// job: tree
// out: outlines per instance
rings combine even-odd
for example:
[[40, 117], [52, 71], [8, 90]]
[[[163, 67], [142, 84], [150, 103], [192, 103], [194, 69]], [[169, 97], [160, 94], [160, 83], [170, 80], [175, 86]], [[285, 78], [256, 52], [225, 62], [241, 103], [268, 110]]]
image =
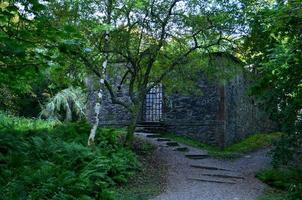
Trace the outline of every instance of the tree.
[[31, 86], [38, 80], [34, 78], [37, 71], [38, 66], [43, 65], [41, 59], [44, 55], [42, 53], [38, 53], [34, 48], [39, 46], [32, 41], [37, 39], [36, 34], [34, 30], [36, 25], [34, 21], [28, 14], [34, 12], [38, 12], [39, 8], [38, 4], [34, 4], [31, 12], [28, 11], [28, 7], [22, 7], [22, 14], [21, 12], [21, 8], [19, 8], [17, 2], [1, 1], [0, 6], [0, 81], [1, 92], [8, 94], [1, 99], [2, 109], [6, 109], [6, 106], [12, 110], [17, 109], [15, 105], [16, 101], [18, 95], [23, 95], [31, 91], [32, 87]]
[[[54, 19], [47, 16], [47, 5], [45, 1], [31, 0], [26, 1], [22, 0], [16, 0], [12, 1], [1, 1], [0, 6], [0, 92], [6, 94], [0, 97], [0, 108], [14, 113], [33, 117], [37, 117], [40, 110], [40, 105], [49, 95], [69, 86], [71, 82], [75, 83], [73, 76], [76, 74], [79, 80], [79, 72], [73, 74], [74, 63], [67, 62], [57, 49], [55, 41], [60, 40], [66, 36], [65, 29], [58, 30], [53, 26], [49, 25], [54, 23]], [[64, 73], [64, 79], [61, 78]]]
[[302, 18], [302, 9], [301, 2], [297, 1], [258, 1], [246, 4], [246, 11], [250, 29], [250, 33], [245, 41], [245, 55], [247, 60], [255, 74], [257, 80], [252, 88], [252, 94], [256, 96], [261, 104], [267, 111], [275, 121], [279, 123], [280, 128], [286, 133], [275, 148], [274, 155], [274, 160], [276, 164], [285, 163], [299, 156], [298, 151], [301, 150], [302, 139], [301, 130], [302, 89], [301, 85], [302, 75], [302, 31], [302, 26], [301, 22]]
[[[199, 0], [171, 0], [167, 1], [155, 0], [141, 0], [137, 1], [119, 0], [97, 1], [93, 0], [85, 1], [46, 1], [31, 0], [29, 1], [12, 1], [8, 3], [1, 3], [1, 13], [4, 17], [1, 22], [2, 33], [0, 43], [7, 51], [1, 51], [1, 73], [7, 75], [14, 75], [23, 70], [35, 78], [37, 73], [28, 70], [34, 70], [48, 74], [55, 74], [52, 78], [59, 81], [64, 86], [55, 86], [57, 92], [61, 89], [69, 87], [70, 83], [62, 78], [62, 74], [67, 74], [70, 80], [82, 79], [88, 73], [94, 73], [99, 79], [98, 103], [101, 103], [103, 93], [108, 90], [112, 103], [121, 105], [129, 111], [132, 119], [128, 129], [126, 144], [131, 145], [133, 138], [133, 133], [145, 96], [151, 88], [175, 75], [176, 70], [182, 69], [204, 64], [196, 58], [204, 58], [212, 52], [234, 50], [234, 34], [238, 33], [239, 26], [236, 27], [236, 10], [238, 6], [234, 1], [213, 0], [206, 2]], [[97, 103], [95, 107], [96, 113], [95, 122], [89, 138], [89, 144], [93, 143], [96, 128], [98, 124], [98, 111], [100, 107]], [[128, 102], [121, 101], [116, 93], [122, 88], [126, 89], [130, 98]], [[28, 91], [32, 91], [32, 85], [25, 82], [24, 86], [29, 87]], [[5, 78], [7, 86], [11, 85], [9, 78]], [[47, 86], [53, 88], [54, 84]], [[117, 80], [121, 81], [116, 85]], [[6, 70], [9, 66], [11, 70]]]
[[[103, 47], [104, 55], [104, 60], [102, 64], [102, 68], [101, 73], [98, 72], [100, 87], [97, 96], [98, 97], [94, 108], [95, 110], [95, 121], [91, 130], [88, 140], [88, 144], [89, 146], [93, 144], [95, 139], [96, 132], [99, 125], [99, 118], [100, 110], [101, 104], [100, 106], [100, 101], [102, 101], [103, 94], [105, 81], [106, 71], [108, 63], [109, 57], [109, 30], [107, 29], [104, 34], [104, 43]], [[106, 5], [107, 9], [106, 10], [106, 25], [110, 27], [111, 21], [111, 14], [113, 6], [113, 1], [111, 0], [107, 0]]]
[[[167, 1], [153, 0], [128, 1], [123, 0], [101, 2], [86, 2], [77, 8], [88, 8], [94, 5], [94, 9], [89, 8], [90, 14], [84, 18], [83, 10], [77, 14], [77, 26], [82, 38], [72, 38], [65, 41], [60, 45], [60, 50], [68, 55], [73, 59], [78, 59], [83, 65], [97, 76], [101, 81], [104, 79], [104, 86], [109, 93], [113, 104], [117, 104], [127, 109], [131, 115], [131, 121], [127, 130], [126, 145], [131, 146], [133, 139], [133, 134], [144, 99], [149, 90], [169, 77], [176, 68], [183, 67], [202, 55], [217, 51], [226, 51], [234, 46], [232, 35], [238, 27], [233, 26], [234, 10], [238, 4], [226, 1], [193, 1], [171, 0]], [[126, 89], [130, 100], [126, 102], [120, 100], [117, 93], [121, 88]], [[70, 5], [69, 13], [76, 8]], [[117, 77], [121, 77], [118, 85], [116, 85]], [[107, 70], [107, 75], [104, 77], [104, 70]], [[94, 134], [92, 129], [91, 142]], [[108, 62], [108, 66], [103, 64]], [[100, 91], [103, 92], [102, 85]], [[108, 18], [110, 13], [110, 21]]]

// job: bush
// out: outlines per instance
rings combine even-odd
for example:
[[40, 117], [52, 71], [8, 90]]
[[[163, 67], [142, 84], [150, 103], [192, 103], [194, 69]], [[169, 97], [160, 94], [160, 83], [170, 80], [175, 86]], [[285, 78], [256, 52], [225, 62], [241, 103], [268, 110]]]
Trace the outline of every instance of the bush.
[[302, 199], [302, 170], [300, 169], [267, 169], [261, 171], [256, 175], [259, 179], [273, 187], [278, 189], [281, 190], [286, 191], [286, 195], [284, 195], [283, 199], [294, 200], [298, 200]]
[[0, 165], [1, 169], [0, 174], [0, 199], [106, 199], [111, 199], [112, 195], [112, 187], [118, 184], [124, 183], [135, 171], [139, 167], [138, 162], [134, 154], [129, 150], [125, 149], [119, 141], [117, 132], [111, 129], [101, 129], [98, 133], [98, 137], [94, 148], [90, 148], [86, 145], [89, 133], [89, 125], [82, 123], [57, 124], [54, 128], [44, 129], [27, 129], [21, 130], [11, 129], [0, 129]]

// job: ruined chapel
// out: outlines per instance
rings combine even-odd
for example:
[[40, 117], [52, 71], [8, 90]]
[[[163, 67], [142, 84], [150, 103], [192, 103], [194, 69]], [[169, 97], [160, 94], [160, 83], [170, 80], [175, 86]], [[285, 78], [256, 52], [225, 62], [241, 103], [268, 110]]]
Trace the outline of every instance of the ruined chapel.
[[[247, 93], [250, 82], [248, 76], [249, 72], [243, 68], [227, 81], [222, 84], [218, 84], [217, 81], [209, 80], [206, 75], [201, 72], [200, 78], [198, 81], [198, 86], [203, 91], [203, 95], [187, 95], [180, 93], [165, 94], [164, 85], [160, 85], [154, 88], [146, 95], [139, 121], [137, 126], [159, 126], [164, 127], [167, 132], [184, 135], [202, 142], [222, 146], [227, 146], [240, 140], [251, 134], [268, 132], [274, 130], [274, 125], [268, 118], [265, 112], [261, 111], [257, 106], [253, 100]], [[130, 119], [129, 115], [125, 109], [119, 105], [112, 104], [108, 95], [105, 95], [102, 105], [100, 120], [101, 126], [126, 126]], [[90, 94], [87, 115], [88, 119], [93, 120], [93, 106], [95, 102], [95, 96]], [[93, 95], [93, 87], [88, 87], [88, 88]], [[119, 98], [127, 98], [126, 93]]]

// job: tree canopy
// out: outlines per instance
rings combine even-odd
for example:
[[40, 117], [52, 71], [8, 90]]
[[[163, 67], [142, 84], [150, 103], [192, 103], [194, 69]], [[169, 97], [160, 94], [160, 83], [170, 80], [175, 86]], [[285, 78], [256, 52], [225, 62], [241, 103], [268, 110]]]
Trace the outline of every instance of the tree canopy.
[[278, 124], [282, 130], [288, 133], [281, 141], [276, 150], [276, 161], [286, 162], [298, 156], [297, 153], [301, 147], [302, 142], [301, 131], [302, 87], [302, 25], [301, 21], [302, 17], [302, 5], [300, 1], [260, 1], [259, 4], [248, 3], [246, 9], [248, 14], [248, 18], [250, 33], [246, 36], [244, 47], [247, 61], [258, 80], [251, 89], [251, 94], [255, 95], [261, 104]]

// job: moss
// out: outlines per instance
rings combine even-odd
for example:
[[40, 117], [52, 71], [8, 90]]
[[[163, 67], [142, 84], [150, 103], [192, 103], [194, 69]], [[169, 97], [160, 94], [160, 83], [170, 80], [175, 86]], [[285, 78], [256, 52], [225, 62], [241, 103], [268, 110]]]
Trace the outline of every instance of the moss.
[[245, 153], [250, 152], [256, 150], [260, 148], [267, 147], [271, 146], [274, 141], [281, 137], [282, 133], [278, 132], [273, 132], [275, 133], [261, 134], [255, 134], [248, 137], [237, 143], [232, 145], [225, 148], [224, 151], [231, 152]]
[[281, 137], [282, 134], [278, 132], [273, 132], [275, 133], [261, 134], [255, 134], [248, 137], [237, 143], [231, 145], [222, 149], [217, 146], [205, 144], [185, 136], [179, 136], [174, 134], [168, 133], [164, 134], [164, 136], [172, 139], [176, 141], [193, 147], [198, 148], [205, 150], [207, 150], [210, 155], [215, 157], [222, 158], [235, 158], [239, 157], [243, 154], [254, 151], [258, 149], [271, 146], [274, 141]]

